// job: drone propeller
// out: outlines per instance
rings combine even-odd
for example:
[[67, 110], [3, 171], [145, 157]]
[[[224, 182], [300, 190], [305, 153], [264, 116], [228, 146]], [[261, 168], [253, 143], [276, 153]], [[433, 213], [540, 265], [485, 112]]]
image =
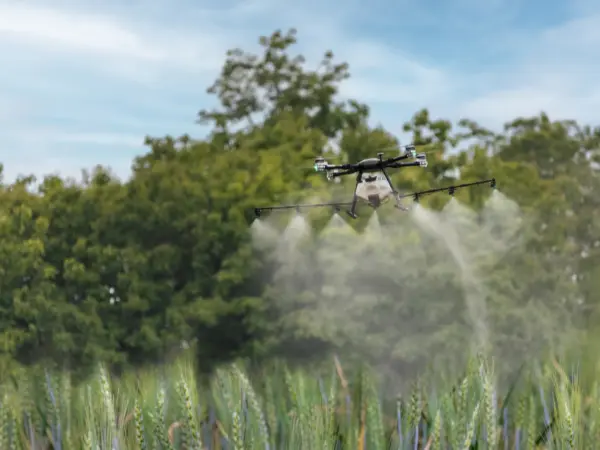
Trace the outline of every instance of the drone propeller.
[[[419, 154], [426, 154], [438, 152], [442, 151], [442, 149], [432, 149], [421, 151], [420, 149], [427, 146], [425, 144], [423, 145], [408, 144], [406, 145], [398, 146], [394, 147], [386, 148], [378, 150], [377, 153], [397, 153], [400, 155], [408, 153], [412, 153], [413, 157], [417, 154], [417, 151], [419, 151]], [[404, 150], [404, 153], [401, 151]]]
[[387, 147], [380, 149], [374, 150], [378, 153], [401, 153], [403, 146], [393, 146], [391, 147]]
[[313, 160], [317, 158], [333, 159], [340, 158], [344, 155], [342, 154], [328, 152], [324, 152], [317, 155], [306, 156], [302, 156], [301, 159], [306, 160]]

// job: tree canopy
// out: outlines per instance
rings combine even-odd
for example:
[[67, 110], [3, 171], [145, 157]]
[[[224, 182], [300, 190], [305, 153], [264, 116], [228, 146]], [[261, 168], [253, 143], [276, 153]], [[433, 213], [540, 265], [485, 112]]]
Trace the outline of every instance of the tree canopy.
[[[447, 196], [432, 196], [423, 206], [430, 224], [443, 219], [446, 227], [420, 225], [386, 206], [374, 218], [366, 207], [353, 227], [304, 241], [300, 250], [258, 248], [252, 232], [252, 210], [256, 205], [308, 198], [330, 198], [351, 192], [353, 179], [333, 186], [304, 168], [320, 153], [351, 162], [375, 154], [379, 149], [399, 146], [398, 140], [384, 128], [369, 126], [369, 107], [355, 99], [340, 100], [338, 91], [351, 69], [326, 50], [318, 69], [307, 68], [301, 55], [294, 55], [295, 30], [260, 38], [261, 55], [235, 49], [228, 52], [221, 72], [208, 91], [218, 99], [218, 108], [198, 112], [198, 121], [211, 127], [207, 138], [146, 137], [147, 151], [132, 162], [132, 178], [121, 182], [104, 166], [85, 174], [81, 183], [49, 175], [35, 188], [32, 176], [0, 185], [0, 347], [2, 365], [52, 363], [84, 370], [100, 358], [118, 368], [148, 364], [171, 357], [186, 343], [194, 346], [200, 368], [208, 370], [221, 361], [242, 356], [317, 360], [332, 351], [386, 365], [388, 370], [409, 372], [425, 367], [433, 354], [451, 359], [473, 340], [479, 326], [497, 353], [514, 361], [517, 348], [523, 357], [575, 336], [575, 330], [590, 330], [597, 316], [600, 264], [599, 176], [600, 127], [552, 120], [546, 115], [514, 118], [500, 133], [486, 129], [467, 117], [454, 124], [423, 108], [405, 121], [404, 130], [429, 153], [429, 169], [394, 173], [393, 180], [401, 190], [428, 189], [460, 181], [496, 177], [501, 191], [494, 201], [486, 189], [468, 190], [456, 197], [474, 213], [450, 215]], [[328, 229], [329, 212], [310, 213], [313, 229]], [[375, 241], [365, 236], [378, 219], [383, 234]], [[287, 216], [269, 219], [268, 226], [286, 228]], [[281, 244], [286, 238], [278, 234], [270, 243]], [[469, 224], [449, 223], [461, 219]]]

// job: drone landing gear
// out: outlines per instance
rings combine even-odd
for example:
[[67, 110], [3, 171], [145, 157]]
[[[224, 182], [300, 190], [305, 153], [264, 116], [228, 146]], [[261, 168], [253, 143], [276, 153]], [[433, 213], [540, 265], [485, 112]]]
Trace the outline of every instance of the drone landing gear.
[[409, 208], [405, 206], [401, 203], [399, 198], [396, 198], [396, 203], [395, 207], [400, 210], [403, 211], [407, 212], [410, 210]]
[[400, 210], [405, 211], [409, 211], [409, 208], [408, 208], [401, 203], [401, 199], [400, 199], [398, 191], [395, 188], [389, 176], [385, 170], [386, 169], [382, 169], [382, 172], [386, 179], [391, 189], [393, 194], [396, 201], [395, 207]]
[[362, 172], [359, 171], [357, 174], [355, 188], [351, 205], [350, 209], [346, 211], [348, 215], [354, 219], [358, 217], [355, 211], [358, 199], [357, 193], [357, 189], [360, 182], [361, 182], [362, 176]]

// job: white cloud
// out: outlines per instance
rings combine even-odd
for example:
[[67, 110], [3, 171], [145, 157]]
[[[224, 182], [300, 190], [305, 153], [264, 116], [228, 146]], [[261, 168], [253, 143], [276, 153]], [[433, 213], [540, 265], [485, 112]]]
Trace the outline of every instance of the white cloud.
[[[425, 104], [436, 101], [440, 96], [444, 96], [452, 90], [453, 81], [448, 73], [419, 60], [413, 56], [391, 48], [374, 41], [360, 40], [352, 43], [352, 46], [339, 53], [341, 60], [350, 61], [352, 77], [342, 85], [341, 94], [351, 98], [357, 98], [364, 102], [398, 103], [403, 104]], [[342, 48], [343, 38], [339, 38], [339, 43]]]
[[144, 136], [139, 136], [134, 134], [122, 133], [98, 132], [70, 132], [63, 129], [57, 129], [42, 127], [29, 127], [21, 129], [14, 130], [23, 136], [23, 142], [33, 145], [47, 145], [78, 144], [91, 144], [95, 146], [109, 146], [114, 148], [125, 147], [143, 149]]
[[597, 125], [597, 113], [600, 107], [600, 13], [583, 18], [577, 18], [545, 30], [523, 42], [519, 61], [507, 68], [501, 83], [491, 83], [486, 92], [473, 98], [463, 99], [461, 113], [498, 127], [503, 123], [517, 116], [537, 115], [542, 110], [555, 119], [574, 119]]
[[7, 97], [0, 97], [0, 121], [6, 124], [14, 122], [16, 118], [25, 115], [26, 109], [23, 105], [11, 98]]
[[79, 51], [90, 52], [158, 61], [164, 60], [166, 55], [163, 50], [152, 47], [138, 35], [122, 26], [118, 22], [101, 17], [74, 13], [67, 13], [47, 8], [31, 7], [23, 3], [0, 6], [0, 33], [8, 34], [13, 39], [21, 39], [44, 46], [58, 46]]
[[108, 15], [86, 13], [36, 6], [25, 3], [0, 3], [0, 37], [4, 36], [8, 41], [32, 46], [45, 51], [76, 53], [87, 59], [104, 58], [128, 62], [132, 67], [141, 63], [166, 66], [173, 65], [194, 70], [214, 70], [220, 66], [228, 41], [208, 24], [204, 26], [205, 32], [177, 32], [168, 28], [150, 29], [133, 25], [130, 21]]

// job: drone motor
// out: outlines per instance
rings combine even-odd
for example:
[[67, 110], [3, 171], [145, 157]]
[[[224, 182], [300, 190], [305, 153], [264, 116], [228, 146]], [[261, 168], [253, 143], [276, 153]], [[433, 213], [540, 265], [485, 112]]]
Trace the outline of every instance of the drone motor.
[[315, 172], [321, 172], [325, 171], [328, 165], [327, 161], [322, 157], [320, 156], [314, 159], [314, 168]]
[[428, 165], [428, 164], [425, 153], [414, 154], [414, 159], [416, 159], [419, 164], [420, 167], [427, 167]]

